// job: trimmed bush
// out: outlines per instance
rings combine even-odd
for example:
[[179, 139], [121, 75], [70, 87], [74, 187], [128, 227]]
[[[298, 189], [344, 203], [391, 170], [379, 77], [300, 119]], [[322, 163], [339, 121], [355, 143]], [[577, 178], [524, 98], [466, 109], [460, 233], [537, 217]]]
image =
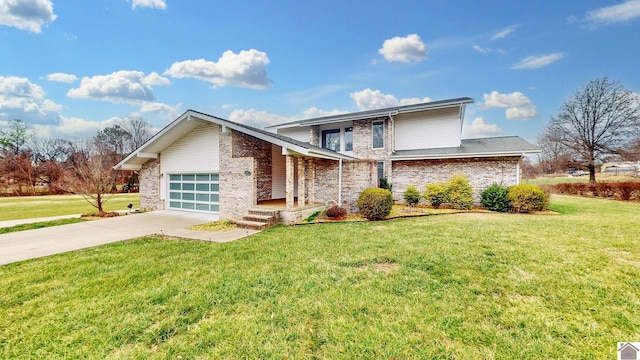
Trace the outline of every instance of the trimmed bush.
[[331, 218], [338, 218], [343, 217], [347, 214], [347, 210], [341, 206], [335, 205], [326, 210], [326, 216], [330, 217]]
[[390, 183], [389, 182], [387, 177], [386, 176], [384, 177], [379, 179], [379, 184], [380, 182], [379, 188], [385, 189], [391, 191], [392, 191], [392, 184]]
[[511, 208], [509, 199], [508, 194], [508, 188], [502, 184], [494, 183], [482, 191], [480, 195], [480, 201], [488, 210], [500, 212], [508, 212]]
[[447, 201], [454, 209], [463, 210], [471, 209], [473, 205], [473, 190], [469, 183], [469, 179], [462, 175], [456, 175], [448, 182], [447, 187]]
[[548, 196], [541, 188], [535, 185], [527, 184], [521, 184], [517, 185], [511, 186], [508, 189], [508, 195], [512, 209], [516, 212], [521, 213], [528, 213], [532, 211], [540, 211], [545, 209], [548, 203]]
[[379, 188], [368, 188], [361, 193], [357, 201], [357, 206], [360, 213], [369, 220], [377, 220], [385, 218], [391, 211], [393, 204], [393, 197], [391, 191]]
[[425, 188], [424, 198], [435, 208], [437, 208], [444, 203], [448, 202], [447, 192], [447, 188], [446, 184], [442, 183], [432, 183], [426, 185]]
[[416, 187], [412, 186], [408, 186], [406, 190], [404, 191], [403, 195], [404, 199], [408, 205], [413, 206], [417, 205], [419, 202], [421, 198], [421, 196], [420, 192]]

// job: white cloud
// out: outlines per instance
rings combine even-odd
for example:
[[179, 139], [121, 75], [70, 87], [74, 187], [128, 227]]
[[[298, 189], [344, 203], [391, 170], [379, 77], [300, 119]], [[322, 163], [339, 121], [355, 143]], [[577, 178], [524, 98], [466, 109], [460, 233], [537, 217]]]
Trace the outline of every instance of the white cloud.
[[[151, 85], [155, 85], [160, 84], [164, 85], [168, 84], [168, 79], [160, 77], [156, 72], [145, 77], [144, 72], [123, 70], [106, 75], [98, 75], [91, 77], [83, 77], [81, 81], [80, 87], [69, 90], [67, 96], [74, 98], [80, 98], [96, 100], [104, 100], [116, 103], [123, 102], [154, 101], [154, 97]], [[161, 79], [167, 80], [164, 83]]]
[[211, 83], [217, 86], [231, 86], [244, 87], [256, 89], [266, 89], [270, 84], [266, 67], [269, 62], [267, 54], [258, 50], [252, 49], [250, 50], [243, 50], [238, 55], [229, 50], [224, 52], [217, 62], [210, 61], [202, 59], [181, 61], [173, 63], [169, 69], [163, 73], [176, 78], [193, 78]]
[[640, 0], [628, 0], [623, 3], [611, 6], [599, 8], [586, 13], [585, 19], [590, 25], [595, 27], [608, 24], [626, 22], [640, 17]]
[[421, 61], [427, 58], [426, 46], [419, 36], [416, 34], [412, 34], [405, 37], [393, 37], [395, 38], [385, 40], [381, 49], [379, 49], [379, 53], [383, 55], [387, 61], [391, 62], [396, 61], [407, 63]]
[[315, 107], [311, 107], [303, 112], [302, 119], [308, 119], [329, 116], [338, 115], [343, 114], [348, 112], [346, 111], [336, 109], [332, 110], [323, 110]]
[[502, 134], [503, 130], [498, 125], [494, 124], [490, 124], [486, 123], [482, 117], [478, 117], [470, 123], [465, 123], [463, 127], [462, 138], [468, 139], [473, 138], [478, 138], [496, 136]]
[[54, 73], [46, 75], [46, 79], [49, 81], [59, 82], [64, 83], [72, 83], [76, 81], [78, 79], [76, 75], [64, 73]]
[[58, 16], [53, 13], [53, 3], [49, 0], [0, 0], [0, 25], [4, 25], [40, 34], [42, 26], [55, 20]]
[[505, 50], [501, 49], [484, 48], [476, 44], [476, 45], [473, 46], [473, 49], [479, 52], [484, 53], [497, 53], [504, 54], [508, 53]]
[[61, 116], [59, 122], [54, 125], [47, 125], [37, 124], [33, 126], [33, 128], [37, 136], [44, 137], [53, 137], [62, 138], [80, 141], [84, 139], [88, 139], [94, 136], [99, 131], [109, 126], [120, 124], [123, 119], [119, 117], [114, 117], [101, 121], [95, 121], [74, 117], [67, 117]]
[[0, 76], [0, 118], [7, 118], [11, 119], [16, 118], [24, 120], [26, 122], [40, 122], [57, 118], [62, 107], [51, 100], [46, 98], [44, 90], [38, 85], [30, 82], [27, 78], [13, 77], [4, 77]]
[[171, 81], [154, 72], [145, 76], [144, 72], [136, 71], [127, 71], [123, 70], [106, 75], [98, 75], [91, 77], [83, 77], [79, 87], [71, 89], [67, 92], [67, 97], [78, 99], [85, 99], [107, 101], [114, 103], [126, 103], [131, 105], [140, 106], [140, 111], [144, 112], [159, 113], [167, 114], [170, 118], [176, 116], [176, 109], [168, 105], [155, 102], [152, 85], [169, 85]]
[[165, 0], [133, 0], [132, 3], [132, 9], [134, 9], [137, 7], [145, 7], [152, 8], [161, 9], [163, 10], [167, 8], [167, 6]]
[[491, 37], [491, 40], [501, 39], [516, 31], [515, 30], [517, 29], [518, 25], [512, 25], [498, 32]]
[[537, 56], [530, 56], [523, 59], [518, 62], [511, 67], [513, 69], [527, 69], [525, 70], [537, 69], [549, 65], [554, 62], [560, 60], [566, 56], [563, 52], [545, 55]]
[[407, 105], [431, 101], [431, 99], [427, 97], [421, 99], [419, 98], [407, 98], [399, 100], [394, 96], [389, 94], [384, 94], [380, 91], [367, 88], [363, 90], [351, 93], [350, 96], [355, 103], [359, 110], [368, 110], [392, 107], [402, 105]]
[[231, 112], [229, 116], [229, 120], [240, 123], [252, 126], [258, 128], [263, 128], [267, 126], [272, 125], [293, 121], [296, 119], [293, 119], [274, 114], [271, 114], [265, 111], [261, 111], [253, 109], [244, 110], [242, 109], [236, 109]]
[[494, 91], [489, 94], [484, 94], [484, 103], [478, 105], [484, 109], [493, 108], [506, 108], [506, 119], [530, 119], [539, 115], [536, 106], [532, 103], [530, 99], [520, 92], [515, 92], [508, 94], [502, 94]]

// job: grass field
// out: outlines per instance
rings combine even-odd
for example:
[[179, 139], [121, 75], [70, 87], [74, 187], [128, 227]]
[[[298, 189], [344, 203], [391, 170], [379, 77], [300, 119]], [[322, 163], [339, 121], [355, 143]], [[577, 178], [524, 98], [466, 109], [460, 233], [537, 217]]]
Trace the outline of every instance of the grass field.
[[0, 358], [110, 358], [255, 359], [259, 358], [380, 359], [431, 358], [464, 359], [616, 358], [617, 341], [640, 341], [640, 239], [640, 205], [606, 200], [552, 196], [551, 208], [562, 215], [466, 214], [444, 215], [379, 222], [323, 224], [272, 228], [248, 239], [222, 244], [174, 239], [144, 238], [0, 267]]
[[[50, 196], [34, 196], [12, 197], [0, 197], [0, 221], [56, 216], [61, 215], [96, 213], [98, 211], [79, 195], [54, 195]], [[115, 194], [104, 206], [105, 211], [126, 210], [129, 203], [133, 204], [134, 208], [139, 208], [139, 194]]]
[[[562, 176], [554, 176], [540, 177], [533, 179], [523, 179], [524, 183], [539, 185], [549, 184], [568, 183], [589, 183], [589, 175], [574, 177]], [[628, 176], [618, 176], [607, 174], [603, 175], [598, 173], [596, 175], [596, 182], [619, 182], [636, 181], [640, 181], [640, 177]]]

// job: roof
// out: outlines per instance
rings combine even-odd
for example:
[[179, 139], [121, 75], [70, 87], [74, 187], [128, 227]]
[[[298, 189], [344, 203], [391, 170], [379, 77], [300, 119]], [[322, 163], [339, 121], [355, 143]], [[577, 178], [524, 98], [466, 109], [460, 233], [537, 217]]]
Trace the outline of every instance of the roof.
[[474, 99], [467, 97], [458, 98], [438, 101], [391, 107], [380, 109], [358, 112], [342, 114], [302, 120], [276, 125], [265, 127], [268, 129], [276, 129], [323, 124], [352, 120], [373, 118], [382, 116], [386, 116], [390, 114], [394, 115], [400, 113], [404, 113], [459, 106], [474, 102]]
[[292, 152], [307, 156], [329, 159], [352, 159], [352, 157], [290, 138], [286, 136], [280, 135], [264, 130], [220, 118], [192, 110], [187, 111], [156, 134], [146, 142], [113, 167], [116, 169], [129, 170], [135, 170], [140, 169], [141, 165], [148, 160], [157, 158], [159, 153], [176, 141], [200, 125], [210, 123], [219, 125], [257, 138], [282, 147]]
[[507, 136], [505, 137], [479, 138], [477, 139], [462, 139], [460, 147], [439, 148], [410, 150], [400, 150], [395, 152], [391, 157], [392, 160], [411, 160], [434, 159], [468, 158], [477, 157], [512, 156], [520, 156], [524, 154], [535, 154], [540, 153], [540, 149], [527, 141], [517, 136]]

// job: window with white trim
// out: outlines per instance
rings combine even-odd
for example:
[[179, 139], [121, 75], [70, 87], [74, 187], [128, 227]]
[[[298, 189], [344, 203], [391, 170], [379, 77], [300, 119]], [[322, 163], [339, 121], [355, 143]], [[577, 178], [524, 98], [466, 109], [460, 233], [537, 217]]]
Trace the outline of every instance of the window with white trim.
[[372, 147], [375, 148], [383, 148], [384, 146], [384, 121], [374, 121], [372, 124]]

